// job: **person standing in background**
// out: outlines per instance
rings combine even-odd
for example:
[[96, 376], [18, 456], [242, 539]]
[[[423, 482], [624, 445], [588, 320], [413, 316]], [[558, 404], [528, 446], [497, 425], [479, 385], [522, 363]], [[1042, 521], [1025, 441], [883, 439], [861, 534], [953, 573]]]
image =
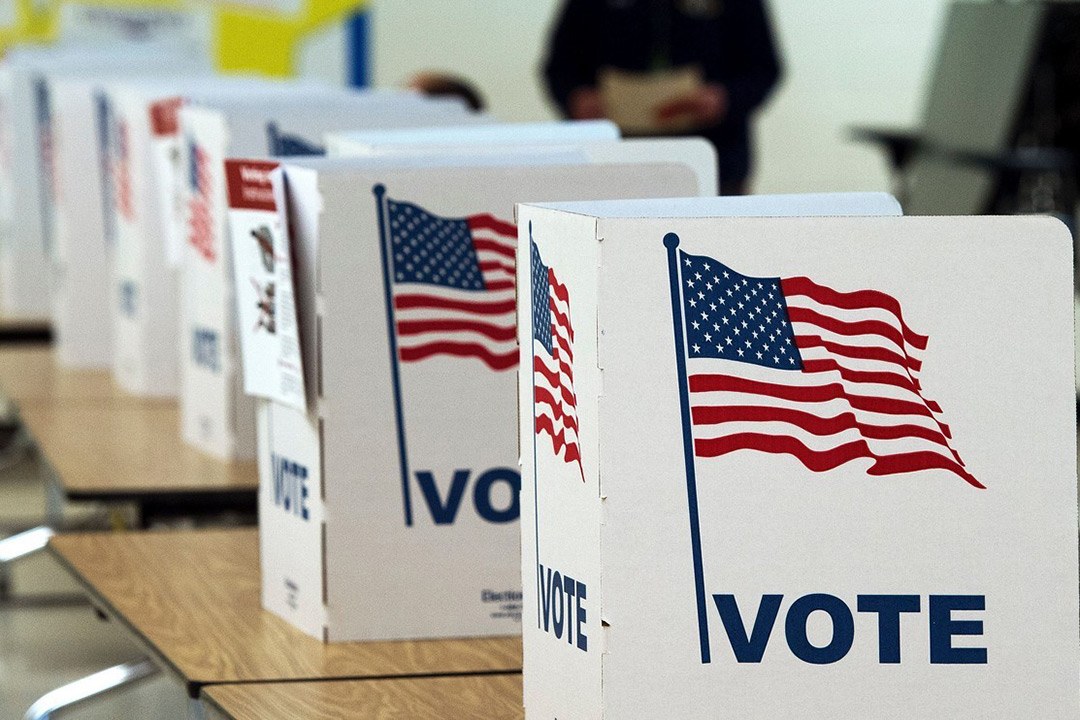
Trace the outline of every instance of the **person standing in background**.
[[572, 119], [612, 118], [630, 135], [700, 135], [710, 140], [718, 150], [722, 194], [744, 194], [752, 167], [749, 124], [752, 113], [765, 101], [780, 79], [781, 69], [765, 0], [566, 0], [552, 35], [544, 72], [550, 94], [566, 116]]

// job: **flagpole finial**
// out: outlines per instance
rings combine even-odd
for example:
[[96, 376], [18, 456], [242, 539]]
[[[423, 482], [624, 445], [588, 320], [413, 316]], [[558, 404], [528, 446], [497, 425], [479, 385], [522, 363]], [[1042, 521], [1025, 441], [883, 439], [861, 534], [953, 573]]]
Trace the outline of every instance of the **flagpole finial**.
[[669, 233], [665, 235], [663, 242], [665, 246], [669, 249], [673, 249], [677, 248], [680, 242], [680, 239], [677, 234], [673, 233]]
[[380, 183], [373, 186], [373, 193], [376, 197], [380, 199], [385, 195], [386, 189], [383, 184]]

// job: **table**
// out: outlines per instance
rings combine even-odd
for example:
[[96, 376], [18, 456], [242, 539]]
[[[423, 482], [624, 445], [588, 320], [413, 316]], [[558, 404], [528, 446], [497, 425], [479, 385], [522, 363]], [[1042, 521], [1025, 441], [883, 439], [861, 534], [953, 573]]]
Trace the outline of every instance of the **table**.
[[323, 644], [261, 608], [257, 531], [253, 529], [225, 530], [112, 534], [104, 533], [59, 535], [51, 539], [48, 549], [84, 588], [94, 604], [128, 630], [156, 662], [180, 678], [194, 698], [203, 685], [240, 682], [305, 681], [520, 672], [522, 661], [520, 637], [415, 641]]
[[138, 403], [153, 402], [124, 393], [114, 384], [110, 370], [80, 370], [66, 369], [57, 365], [52, 349], [47, 346], [20, 345], [16, 346], [0, 346], [0, 388], [8, 399], [18, 404], [29, 402], [125, 402]]
[[210, 457], [183, 443], [180, 431], [179, 409], [174, 400], [164, 403], [139, 404], [81, 403], [26, 403], [21, 408], [21, 419], [49, 462], [65, 497], [70, 500], [137, 503], [146, 513], [178, 515], [231, 510], [254, 512], [258, 482], [256, 462], [227, 462]]
[[483, 675], [457, 677], [286, 683], [217, 685], [204, 688], [202, 698], [211, 718], [216, 716], [230, 720], [292, 720], [299, 717], [308, 720], [337, 720], [341, 718], [413, 718], [432, 717], [512, 720], [523, 718], [521, 675]]

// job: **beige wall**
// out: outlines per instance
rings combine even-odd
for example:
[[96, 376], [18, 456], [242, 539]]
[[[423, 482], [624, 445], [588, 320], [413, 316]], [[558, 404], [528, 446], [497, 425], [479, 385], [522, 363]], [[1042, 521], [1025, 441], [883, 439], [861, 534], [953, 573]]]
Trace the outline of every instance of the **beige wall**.
[[[755, 189], [760, 192], [781, 192], [888, 189], [888, 171], [880, 152], [847, 140], [848, 127], [857, 124], [900, 127], [912, 126], [920, 116], [948, 0], [770, 0], [787, 68], [784, 84], [760, 117], [758, 125], [759, 168]], [[375, 0], [374, 73], [376, 85], [395, 85], [418, 70], [440, 68], [472, 78], [484, 91], [496, 116], [513, 122], [554, 117], [539, 82], [538, 67], [551, 21], [561, 0]]]

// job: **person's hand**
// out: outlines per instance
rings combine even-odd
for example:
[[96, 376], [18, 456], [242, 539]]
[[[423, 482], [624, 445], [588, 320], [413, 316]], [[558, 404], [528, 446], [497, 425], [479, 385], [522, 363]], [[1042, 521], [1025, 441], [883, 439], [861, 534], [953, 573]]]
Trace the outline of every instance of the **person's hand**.
[[569, 97], [568, 108], [570, 117], [575, 120], [602, 119], [605, 115], [600, 92], [596, 88], [588, 87], [582, 87], [574, 90]]
[[696, 93], [680, 97], [661, 105], [656, 111], [656, 122], [661, 125], [674, 123], [688, 119], [692, 124], [703, 127], [718, 124], [726, 117], [729, 106], [729, 100], [726, 88], [718, 83], [711, 83], [702, 86]]

